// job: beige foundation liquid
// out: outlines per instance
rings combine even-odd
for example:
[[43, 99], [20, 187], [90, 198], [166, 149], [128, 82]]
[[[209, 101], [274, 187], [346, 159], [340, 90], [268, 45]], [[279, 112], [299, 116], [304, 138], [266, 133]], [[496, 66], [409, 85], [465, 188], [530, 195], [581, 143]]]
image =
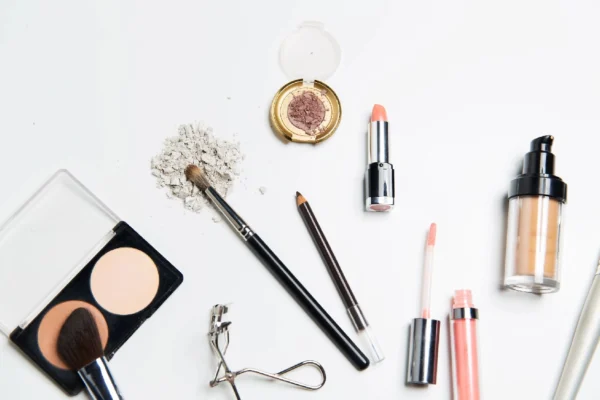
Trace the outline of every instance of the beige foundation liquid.
[[535, 139], [531, 144], [531, 150], [525, 157], [522, 174], [512, 181], [509, 196], [509, 207], [506, 256], [505, 286], [514, 290], [537, 293], [557, 292], [560, 286], [560, 269], [559, 258], [560, 254], [562, 211], [566, 198], [567, 185], [558, 177], [554, 175], [554, 156], [551, 152], [552, 136], [546, 136]]
[[534, 197], [527, 197], [518, 198], [520, 210], [520, 214], [518, 230], [518, 241], [516, 255], [516, 271], [518, 275], [525, 275], [534, 276], [543, 272], [543, 277], [555, 279], [558, 262], [557, 258], [559, 241], [559, 230], [561, 203], [554, 199], [542, 196]]

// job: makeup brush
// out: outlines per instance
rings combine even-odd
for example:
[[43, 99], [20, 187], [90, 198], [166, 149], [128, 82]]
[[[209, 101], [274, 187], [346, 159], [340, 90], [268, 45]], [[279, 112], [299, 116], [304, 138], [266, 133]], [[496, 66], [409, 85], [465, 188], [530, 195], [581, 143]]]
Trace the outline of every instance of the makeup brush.
[[122, 397], [113, 379], [104, 356], [104, 352], [98, 328], [91, 312], [85, 308], [78, 308], [73, 311], [67, 319], [60, 331], [57, 343], [58, 354], [65, 363], [73, 370], [77, 371], [93, 400], [120, 400]]
[[354, 366], [359, 370], [365, 370], [369, 365], [369, 360], [308, 291], [275, 254], [226, 202], [211, 185], [203, 171], [197, 165], [189, 165], [185, 171], [186, 178], [195, 185], [213, 202], [215, 206], [256, 255], [299, 304]]

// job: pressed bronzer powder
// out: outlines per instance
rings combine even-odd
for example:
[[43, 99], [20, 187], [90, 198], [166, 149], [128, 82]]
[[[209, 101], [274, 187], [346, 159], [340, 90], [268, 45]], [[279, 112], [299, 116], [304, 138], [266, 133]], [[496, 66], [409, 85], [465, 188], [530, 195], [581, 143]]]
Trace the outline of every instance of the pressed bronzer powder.
[[336, 131], [341, 119], [341, 104], [335, 92], [322, 81], [334, 73], [340, 62], [340, 49], [334, 38], [324, 30], [323, 24], [316, 22], [305, 22], [283, 42], [280, 51], [280, 64], [286, 75], [294, 80], [286, 84], [276, 93], [271, 105], [270, 114], [270, 121], [274, 131], [286, 139], [294, 142], [309, 143], [318, 143], [328, 138]]
[[57, 305], [47, 312], [43, 318], [38, 329], [38, 344], [41, 352], [48, 361], [56, 367], [67, 370], [69, 368], [62, 360], [58, 354], [57, 347], [57, 342], [60, 331], [66, 320], [73, 311], [78, 308], [86, 308], [93, 316], [97, 324], [103, 346], [105, 348], [109, 337], [109, 332], [107, 323], [101, 312], [97, 308], [86, 302], [74, 300], [64, 302]]

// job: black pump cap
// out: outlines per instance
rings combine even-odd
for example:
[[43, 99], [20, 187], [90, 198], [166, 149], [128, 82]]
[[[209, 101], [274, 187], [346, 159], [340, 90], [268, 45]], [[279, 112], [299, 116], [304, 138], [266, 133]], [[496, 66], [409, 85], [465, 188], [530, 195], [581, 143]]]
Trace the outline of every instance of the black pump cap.
[[555, 156], [551, 152], [554, 136], [547, 135], [534, 139], [531, 143], [530, 152], [525, 155], [523, 165], [523, 173], [516, 178], [511, 183], [508, 198], [519, 196], [548, 196], [565, 203], [567, 199], [567, 184], [560, 178], [554, 174]]

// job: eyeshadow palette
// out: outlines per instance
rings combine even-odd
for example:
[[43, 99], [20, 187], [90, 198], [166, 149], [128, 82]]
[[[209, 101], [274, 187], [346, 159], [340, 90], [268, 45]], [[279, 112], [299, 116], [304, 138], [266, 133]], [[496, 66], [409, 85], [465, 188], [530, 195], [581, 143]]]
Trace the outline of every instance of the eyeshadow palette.
[[284, 40], [280, 48], [279, 57], [280, 66], [284, 73], [292, 80], [280, 88], [276, 93], [271, 104], [269, 115], [270, 123], [274, 131], [283, 138], [292, 142], [316, 144], [325, 140], [332, 136], [340, 124], [342, 113], [341, 103], [335, 91], [329, 86], [324, 81], [335, 73], [340, 63], [341, 57], [341, 51], [339, 45], [333, 36], [327, 31], [322, 23], [313, 21], [307, 21], [302, 24]]
[[0, 330], [8, 336], [15, 345], [71, 396], [83, 390], [83, 384], [75, 371], [70, 371], [57, 354], [57, 341], [59, 332], [70, 313], [81, 306], [88, 309], [96, 319], [106, 356], [110, 360], [117, 351], [160, 306], [183, 281], [183, 275], [132, 228], [126, 223], [121, 221], [71, 175], [66, 171], [60, 171], [0, 228]]

